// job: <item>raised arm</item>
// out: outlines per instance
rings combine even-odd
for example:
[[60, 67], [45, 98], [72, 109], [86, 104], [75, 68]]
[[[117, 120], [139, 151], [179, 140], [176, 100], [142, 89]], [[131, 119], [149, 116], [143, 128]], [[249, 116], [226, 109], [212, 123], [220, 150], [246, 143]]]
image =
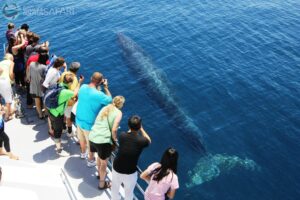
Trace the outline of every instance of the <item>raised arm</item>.
[[67, 65], [65, 61], [62, 67], [64, 68], [64, 72], [67, 72]]
[[17, 54], [18, 49], [19, 49], [25, 45], [25, 41], [26, 42], [24, 37], [22, 33], [21, 35], [20, 33], [21, 43], [12, 47], [12, 52], [15, 54]]
[[147, 182], [148, 183], [149, 183], [151, 178], [150, 177], [150, 172], [149, 174], [148, 170], [146, 170], [142, 172], [140, 176], [140, 178]]
[[42, 46], [49, 47], [50, 44], [49, 41], [47, 41], [43, 43]]
[[150, 143], [151, 143], [151, 139], [149, 135], [147, 133], [143, 128], [142, 126], [140, 130], [142, 135], [142, 136], [146, 138], [149, 142]]
[[84, 81], [84, 77], [82, 76], [80, 76], [78, 84], [74, 91], [74, 95], [73, 98], [78, 96], [78, 91], [79, 93], [80, 86], [83, 82]]
[[108, 88], [108, 81], [109, 80], [105, 79], [103, 85], [104, 92], [106, 95], [111, 97], [112, 96]]

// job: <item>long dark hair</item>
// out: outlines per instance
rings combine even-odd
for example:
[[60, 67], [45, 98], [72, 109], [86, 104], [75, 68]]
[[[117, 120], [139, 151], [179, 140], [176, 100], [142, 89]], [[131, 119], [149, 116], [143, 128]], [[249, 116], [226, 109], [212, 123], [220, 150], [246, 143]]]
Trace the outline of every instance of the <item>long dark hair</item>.
[[48, 48], [46, 47], [40, 47], [38, 51], [39, 53], [38, 63], [45, 65], [49, 58], [48, 52]]
[[15, 45], [16, 39], [13, 35], [12, 37], [10, 37], [8, 44], [8, 52], [12, 54], [12, 47]]
[[171, 172], [168, 171], [169, 169], [172, 170], [176, 175], [177, 171], [177, 165], [178, 157], [179, 157], [178, 153], [175, 148], [169, 147], [164, 153], [161, 159], [161, 163], [160, 161], [161, 167], [157, 169], [156, 168], [157, 173], [155, 173], [153, 180], [157, 181], [158, 182], [161, 180]]
[[41, 53], [40, 52], [39, 57], [37, 62], [40, 64], [46, 65], [47, 62], [49, 58], [49, 55], [46, 53]]

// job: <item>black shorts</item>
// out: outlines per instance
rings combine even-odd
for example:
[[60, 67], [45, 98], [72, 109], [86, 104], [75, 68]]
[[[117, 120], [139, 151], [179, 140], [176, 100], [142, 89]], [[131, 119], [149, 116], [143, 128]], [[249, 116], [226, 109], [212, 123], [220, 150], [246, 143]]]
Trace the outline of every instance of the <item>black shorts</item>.
[[112, 145], [109, 143], [97, 144], [90, 141], [89, 140], [90, 144], [90, 151], [94, 153], [95, 152], [97, 152], [99, 158], [103, 160], [104, 160], [110, 157], [110, 156], [112, 152]]
[[64, 126], [64, 115], [56, 117], [54, 116], [49, 112], [48, 111], [51, 123], [51, 126], [54, 132], [54, 138], [56, 139], [60, 139], [61, 137]]

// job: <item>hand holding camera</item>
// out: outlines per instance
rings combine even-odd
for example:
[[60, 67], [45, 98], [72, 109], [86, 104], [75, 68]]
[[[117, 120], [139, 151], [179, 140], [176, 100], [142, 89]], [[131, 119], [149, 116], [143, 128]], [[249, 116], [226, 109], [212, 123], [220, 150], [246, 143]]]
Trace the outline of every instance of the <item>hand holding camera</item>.
[[82, 75], [80, 75], [79, 80], [79, 82], [81, 85], [84, 80], [84, 76]]
[[102, 83], [104, 88], [108, 88], [108, 80], [107, 79], [103, 79], [103, 83]]

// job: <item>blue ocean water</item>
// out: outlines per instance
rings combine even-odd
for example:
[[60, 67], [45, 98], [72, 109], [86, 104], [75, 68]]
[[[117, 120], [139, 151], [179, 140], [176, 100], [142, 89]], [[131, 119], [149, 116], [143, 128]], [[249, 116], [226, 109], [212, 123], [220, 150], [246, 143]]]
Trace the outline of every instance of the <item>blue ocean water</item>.
[[[33, 31], [39, 33], [43, 40], [49, 40], [52, 52], [65, 57], [68, 62], [79, 60], [82, 64], [81, 72], [87, 79], [95, 71], [101, 71], [108, 79], [113, 95], [123, 94], [126, 98], [124, 117], [121, 128], [126, 131], [126, 118], [135, 113], [143, 116], [144, 128], [150, 133], [153, 143], [143, 154], [139, 164], [143, 170], [152, 162], [159, 161], [162, 153], [169, 145], [178, 149], [180, 156], [178, 173], [180, 186], [175, 199], [236, 200], [277, 200], [295, 200], [300, 198], [300, 135], [300, 82], [300, 2], [296, 0], [247, 0], [243, 1], [231, 0], [150, 1], [114, 0], [97, 1], [85, 0], [80, 1], [68, 0], [62, 1], [54, 0], [36, 1], [38, 0], [5, 1], [11, 4], [15, 2], [20, 8], [19, 15], [11, 21], [19, 25], [27, 21]], [[178, 103], [186, 113], [192, 118], [199, 128], [209, 155], [205, 158], [188, 144], [195, 138], [190, 138], [173, 123], [170, 116], [157, 104], [145, 86], [141, 84], [139, 75], [130, 70], [122, 55], [122, 51], [116, 37], [121, 31], [138, 44], [149, 57], [155, 66], [166, 74]], [[5, 41], [4, 34], [8, 20], [2, 13], [0, 31], [4, 35], [0, 39], [2, 45]], [[1, 7], [6, 3], [2, 0]]]

